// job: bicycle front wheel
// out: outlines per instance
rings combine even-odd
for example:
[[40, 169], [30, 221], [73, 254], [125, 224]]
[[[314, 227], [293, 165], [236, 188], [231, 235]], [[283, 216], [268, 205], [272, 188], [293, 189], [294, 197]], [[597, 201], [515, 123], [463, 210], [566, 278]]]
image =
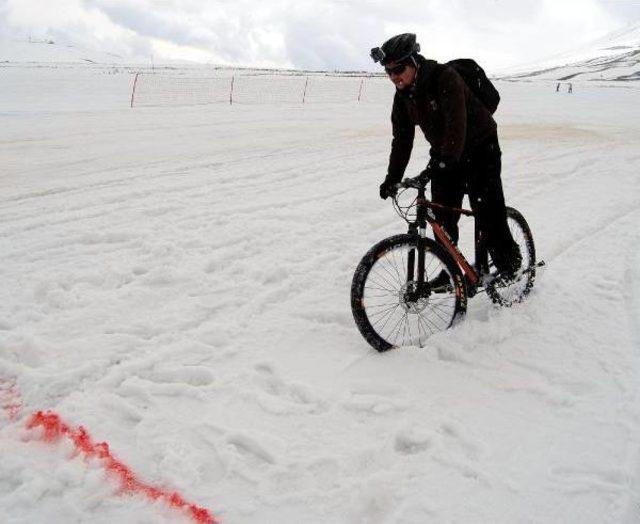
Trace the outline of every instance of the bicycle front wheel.
[[[427, 339], [434, 333], [449, 329], [466, 311], [466, 288], [459, 267], [444, 248], [431, 239], [421, 239], [412, 235], [404, 234], [388, 238], [373, 246], [363, 258], [355, 271], [351, 291], [351, 306], [356, 325], [365, 339], [375, 349], [382, 352], [396, 347], [409, 346], [423, 347]], [[418, 282], [418, 261], [422, 258], [418, 253], [419, 248], [424, 254], [424, 282]]]

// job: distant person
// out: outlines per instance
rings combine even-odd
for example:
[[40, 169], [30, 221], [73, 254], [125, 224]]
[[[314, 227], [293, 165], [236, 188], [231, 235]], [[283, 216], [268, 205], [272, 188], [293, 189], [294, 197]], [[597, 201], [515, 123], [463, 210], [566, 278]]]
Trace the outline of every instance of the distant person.
[[556, 90], [556, 92], [559, 92], [560, 90], [560, 83], [557, 83]]
[[572, 93], [573, 92], [572, 83], [570, 83], [569, 82], [568, 93]]
[[[396, 184], [401, 181], [411, 156], [416, 126], [420, 127], [430, 146], [430, 159], [426, 168], [415, 180], [423, 182], [430, 178], [432, 202], [460, 209], [465, 192], [469, 194], [469, 199], [477, 221], [485, 235], [492, 259], [500, 273], [510, 279], [521, 266], [522, 256], [508, 229], [501, 177], [501, 154], [497, 133], [497, 125], [490, 112], [471, 91], [459, 73], [451, 67], [426, 58], [419, 54], [420, 47], [414, 34], [406, 33], [392, 37], [380, 47], [371, 50], [371, 56], [375, 62], [380, 62], [396, 88], [391, 117], [393, 130], [393, 137], [387, 175], [380, 187], [380, 197], [384, 199], [397, 194]], [[435, 210], [436, 217], [454, 242], [458, 241], [459, 234], [458, 225], [460, 214]], [[446, 274], [441, 274], [435, 280], [447, 278]]]

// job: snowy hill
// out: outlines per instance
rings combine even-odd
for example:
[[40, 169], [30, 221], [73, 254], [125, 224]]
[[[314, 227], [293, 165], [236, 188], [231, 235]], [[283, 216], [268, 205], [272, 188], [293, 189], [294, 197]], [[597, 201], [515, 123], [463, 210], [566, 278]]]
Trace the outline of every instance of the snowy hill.
[[122, 56], [112, 53], [98, 50], [88, 49], [78, 46], [57, 43], [51, 40], [41, 41], [28, 41], [4, 40], [0, 43], [0, 63], [23, 64], [101, 64], [109, 65], [126, 63]]
[[546, 61], [522, 67], [499, 76], [504, 79], [533, 79], [567, 81], [611, 81], [626, 82], [640, 80], [640, 23], [636, 23], [609, 35], [577, 50], [552, 57]]

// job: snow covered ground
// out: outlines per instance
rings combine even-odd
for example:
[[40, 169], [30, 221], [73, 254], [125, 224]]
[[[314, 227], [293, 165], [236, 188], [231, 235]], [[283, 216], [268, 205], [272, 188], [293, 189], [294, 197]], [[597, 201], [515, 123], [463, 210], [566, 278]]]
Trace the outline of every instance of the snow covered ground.
[[[547, 268], [526, 304], [499, 310], [482, 297], [473, 298], [464, 324], [432, 338], [428, 347], [377, 354], [361, 339], [350, 314], [349, 291], [353, 270], [371, 244], [405, 227], [376, 191], [385, 173], [390, 137], [388, 102], [317, 105], [225, 105], [128, 109], [131, 75], [92, 68], [4, 67], [0, 71], [0, 378], [20, 390], [23, 406], [17, 421], [0, 414], [0, 522], [189, 522], [185, 515], [140, 497], [120, 495], [97, 463], [75, 455], [69, 444], [45, 445], [24, 429], [25, 418], [35, 410], [53, 409], [73, 425], [83, 425], [147, 482], [175, 490], [229, 523], [591, 523], [640, 521], [640, 226], [640, 107], [637, 89], [578, 86], [570, 96], [538, 83], [498, 83], [504, 99], [498, 113], [504, 157], [504, 183], [508, 201], [526, 215]], [[418, 141], [409, 173], [417, 173], [425, 163], [427, 145]]]

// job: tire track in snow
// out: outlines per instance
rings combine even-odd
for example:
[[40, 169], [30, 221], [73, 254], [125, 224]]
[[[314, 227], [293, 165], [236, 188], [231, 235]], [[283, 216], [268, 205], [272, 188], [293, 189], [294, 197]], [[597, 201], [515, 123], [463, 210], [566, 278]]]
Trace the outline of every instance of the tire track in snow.
[[585, 234], [568, 243], [562, 245], [558, 248], [550, 252], [550, 253], [544, 257], [550, 261], [560, 258], [565, 254], [572, 251], [587, 241], [593, 242], [594, 237], [607, 232], [607, 230], [614, 228], [616, 224], [639, 212], [640, 206], [634, 204], [625, 209], [618, 211], [613, 217], [600, 218], [597, 224], [591, 226], [595, 229], [590, 229], [588, 234]]

